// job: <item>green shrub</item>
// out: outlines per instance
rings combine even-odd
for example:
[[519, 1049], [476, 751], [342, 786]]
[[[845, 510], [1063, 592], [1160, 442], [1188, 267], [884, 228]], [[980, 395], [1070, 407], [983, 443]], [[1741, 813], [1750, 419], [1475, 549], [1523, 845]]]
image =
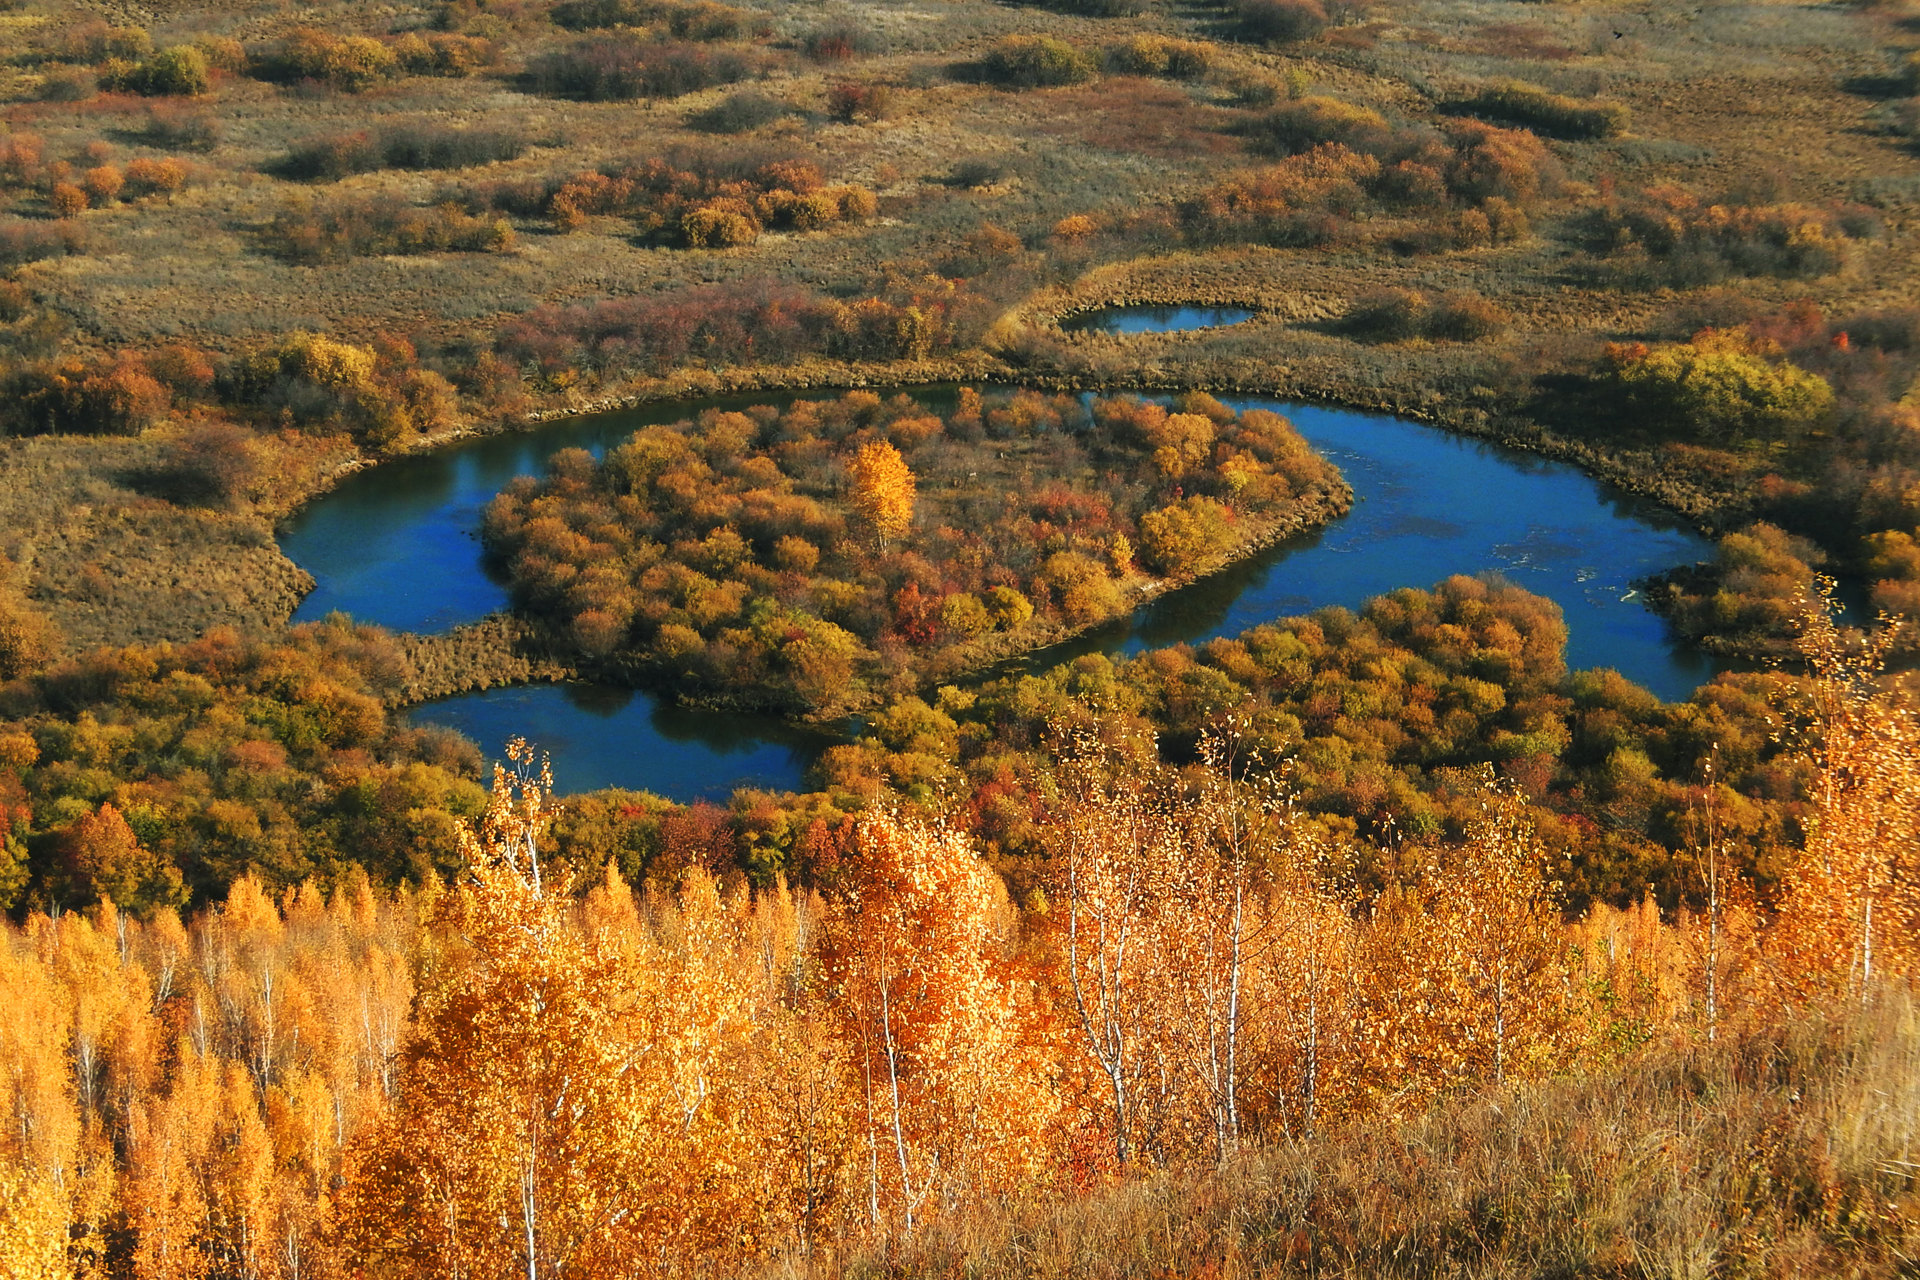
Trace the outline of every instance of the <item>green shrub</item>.
[[1206, 44], [1151, 36], [1136, 36], [1107, 48], [1103, 57], [1107, 68], [1113, 74], [1164, 77], [1178, 79], [1197, 79], [1207, 74], [1212, 65], [1212, 51]]
[[1395, 132], [1387, 120], [1377, 111], [1329, 97], [1313, 96], [1282, 104], [1244, 128], [1255, 149], [1281, 156], [1301, 155], [1327, 143], [1337, 143], [1359, 153], [1372, 154], [1395, 145]]
[[1343, 319], [1342, 326], [1349, 334], [1364, 341], [1387, 342], [1407, 339], [1421, 334], [1427, 313], [1427, 301], [1421, 293], [1405, 289], [1388, 288], [1371, 292], [1358, 298]]
[[1318, 35], [1329, 25], [1328, 13], [1320, 0], [1235, 0], [1230, 9], [1234, 24], [1241, 38], [1258, 43], [1279, 44], [1302, 42]]
[[1826, 380], [1780, 358], [1777, 348], [1756, 339], [1743, 329], [1705, 330], [1689, 342], [1650, 350], [1640, 345], [1613, 346], [1607, 351], [1614, 379], [1632, 407], [1650, 416], [1657, 428], [1733, 444], [1787, 442], [1799, 437], [1833, 411], [1834, 393]]
[[154, 54], [141, 63], [129, 65], [110, 62], [103, 70], [101, 80], [106, 87], [151, 96], [195, 96], [207, 92], [210, 86], [210, 70], [205, 54], [193, 46], [173, 46]]
[[694, 44], [653, 42], [629, 33], [617, 33], [611, 37], [585, 41], [568, 50], [547, 55], [533, 66], [532, 79], [544, 93], [588, 101], [627, 101], [649, 98], [670, 98], [746, 79], [758, 64], [746, 54], [731, 50], [711, 50]]
[[713, 106], [691, 115], [688, 122], [692, 127], [709, 133], [733, 135], [749, 132], [762, 127], [786, 116], [792, 110], [784, 101], [757, 90], [744, 90], [729, 95]]
[[555, 24], [574, 31], [623, 27], [656, 27], [677, 39], [704, 41], [730, 40], [764, 32], [767, 19], [753, 12], [708, 0], [692, 0], [683, 4], [680, 0], [562, 0], [550, 13]]
[[1016, 35], [1003, 38], [989, 51], [984, 62], [985, 75], [994, 83], [1013, 88], [1049, 87], [1083, 83], [1096, 77], [1097, 68], [1091, 55], [1055, 37]]
[[528, 144], [523, 136], [506, 130], [460, 129], [425, 123], [394, 125], [376, 133], [364, 131], [311, 138], [299, 143], [273, 167], [279, 175], [298, 180], [335, 180], [351, 175], [385, 168], [407, 170], [449, 170], [513, 159], [524, 153]]
[[1459, 110], [1541, 130], [1555, 136], [1570, 139], [1596, 139], [1616, 137], [1627, 130], [1631, 113], [1624, 104], [1575, 99], [1516, 81], [1485, 87], [1477, 96], [1455, 105]]

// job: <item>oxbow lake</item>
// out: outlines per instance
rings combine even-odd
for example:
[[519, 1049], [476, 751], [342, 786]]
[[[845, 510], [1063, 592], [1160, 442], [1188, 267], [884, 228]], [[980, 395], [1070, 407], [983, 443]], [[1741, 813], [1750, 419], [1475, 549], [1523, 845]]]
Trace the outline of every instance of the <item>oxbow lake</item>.
[[[1683, 699], [1715, 670], [1708, 657], [1673, 637], [1631, 586], [1638, 577], [1712, 556], [1712, 545], [1659, 508], [1561, 464], [1396, 418], [1259, 399], [1229, 399], [1234, 408], [1266, 407], [1285, 414], [1315, 448], [1339, 465], [1357, 494], [1351, 514], [1322, 531], [1276, 546], [1205, 581], [1154, 600], [1127, 618], [1018, 663], [1033, 670], [1097, 649], [1118, 654], [1236, 634], [1255, 624], [1329, 605], [1355, 605], [1400, 586], [1429, 586], [1451, 574], [1495, 570], [1560, 604], [1569, 623], [1571, 667], [1612, 667], [1668, 700]], [[281, 547], [319, 584], [293, 617], [312, 621], [337, 610], [399, 631], [434, 632], [478, 619], [507, 605], [506, 591], [484, 568], [477, 534], [484, 504], [518, 474], [538, 474], [553, 451], [578, 446], [599, 455], [643, 423], [679, 421], [702, 410], [793, 398], [759, 396], [677, 403], [548, 424], [531, 432], [481, 438], [429, 455], [405, 458], [356, 474], [297, 514], [281, 532]], [[738, 787], [793, 788], [832, 736], [798, 729], [775, 718], [678, 709], [645, 692], [574, 684], [495, 689], [419, 705], [410, 716], [465, 732], [491, 754], [510, 736], [524, 736], [552, 754], [557, 784], [565, 792], [617, 786], [649, 790], [677, 800], [722, 799]], [[937, 406], [951, 401], [951, 388], [911, 389]]]

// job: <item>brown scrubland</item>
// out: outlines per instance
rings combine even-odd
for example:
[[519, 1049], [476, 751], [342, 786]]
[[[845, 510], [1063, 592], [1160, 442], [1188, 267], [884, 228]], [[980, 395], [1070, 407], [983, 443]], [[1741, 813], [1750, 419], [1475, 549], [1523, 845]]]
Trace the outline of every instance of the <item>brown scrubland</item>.
[[[39, 1277], [579, 1276], [1909, 1275], [1916, 1249], [1914, 941], [1920, 829], [1911, 626], [1920, 616], [1920, 16], [1907, 1], [1719, 0], [1701, 7], [1423, 0], [718, 3], [714, 0], [437, 0], [164, 6], [18, 0], [0, 9], [0, 908], [0, 1273]], [[1715, 558], [1644, 584], [1677, 633], [1737, 668], [1669, 704], [1610, 671], [1568, 671], [1558, 610], [1506, 581], [1455, 577], [1207, 642], [1008, 675], [991, 666], [1344, 510], [1346, 486], [1277, 416], [1224, 408], [1235, 391], [1384, 409], [1568, 461], [1664, 504], [1720, 540]], [[516, 609], [438, 637], [287, 619], [311, 582], [276, 546], [275, 525], [356, 468], [593, 408], [776, 389], [815, 397], [645, 429], [602, 461], [564, 453], [496, 498], [485, 529]], [[628, 789], [558, 799], [525, 746], [489, 781], [482, 749], [403, 715], [422, 698], [585, 671], [800, 716], [865, 715], [794, 792], [684, 805]], [[1060, 322], [1117, 303], [1235, 304], [1255, 318], [1217, 331], [1114, 337]], [[887, 389], [951, 385], [937, 412]]]

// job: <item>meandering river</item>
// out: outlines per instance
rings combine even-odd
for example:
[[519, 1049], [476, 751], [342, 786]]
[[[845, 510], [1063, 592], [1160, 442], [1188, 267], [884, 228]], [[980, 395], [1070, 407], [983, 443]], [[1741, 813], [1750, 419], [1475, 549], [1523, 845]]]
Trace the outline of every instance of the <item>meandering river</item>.
[[[1714, 670], [1706, 656], [1675, 639], [1630, 587], [1641, 576], [1711, 556], [1712, 545], [1660, 509], [1560, 464], [1396, 418], [1257, 399], [1230, 399], [1235, 408], [1269, 407], [1287, 415], [1310, 443], [1340, 467], [1357, 494], [1351, 514], [1324, 530], [1274, 548], [1207, 580], [1155, 600], [1124, 620], [1028, 658], [1031, 669], [1096, 649], [1120, 653], [1235, 634], [1254, 624], [1328, 605], [1349, 605], [1400, 586], [1427, 586], [1451, 574], [1496, 570], [1561, 604], [1569, 626], [1572, 667], [1611, 666], [1667, 699], [1683, 698]], [[336, 610], [395, 629], [432, 633], [505, 607], [506, 591], [483, 568], [477, 533], [484, 504], [516, 475], [537, 473], [550, 453], [572, 446], [601, 452], [644, 423], [677, 420], [706, 407], [768, 400], [760, 396], [674, 404], [557, 422], [527, 433], [487, 437], [358, 473], [302, 510], [282, 531], [281, 546], [319, 584], [293, 617], [310, 621]], [[679, 710], [642, 691], [573, 685], [496, 689], [423, 704], [409, 714], [465, 732], [492, 753], [507, 736], [521, 734], [552, 753], [557, 783], [568, 792], [623, 785], [683, 800], [723, 798], [739, 786], [795, 787], [815, 754], [834, 740], [766, 717]]]

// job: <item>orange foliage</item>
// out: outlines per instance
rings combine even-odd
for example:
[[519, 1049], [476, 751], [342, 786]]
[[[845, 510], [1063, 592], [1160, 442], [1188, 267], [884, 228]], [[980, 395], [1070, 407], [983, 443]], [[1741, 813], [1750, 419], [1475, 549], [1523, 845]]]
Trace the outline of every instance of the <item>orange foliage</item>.
[[[1821, 816], [1782, 913], [1770, 919], [1718, 863], [1707, 913], [1663, 919], [1648, 903], [1563, 921], [1546, 852], [1516, 796], [1484, 777], [1455, 776], [1481, 808], [1458, 838], [1372, 852], [1411, 864], [1399, 888], [1367, 889], [1353, 871], [1368, 851], [1306, 819], [1254, 749], [1250, 718], [1227, 718], [1185, 769], [1159, 765], [1097, 727], [1070, 740], [1037, 836], [1051, 871], [1018, 909], [968, 830], [881, 806], [808, 828], [809, 863], [833, 883], [824, 898], [786, 888], [730, 892], [699, 867], [639, 899], [611, 866], [576, 886], [550, 857], [550, 781], [515, 742], [478, 828], [463, 831], [460, 882], [379, 899], [360, 877], [271, 899], [250, 876], [188, 928], [162, 905], [143, 924], [114, 911], [33, 917], [0, 940], [0, 1103], [4, 1263], [35, 1274], [518, 1276], [710, 1275], [904, 1245], [927, 1231], [1070, 1195], [1115, 1173], [1213, 1163], [1252, 1143], [1303, 1142], [1370, 1116], [1415, 1116], [1463, 1089], [1506, 1107], [1519, 1081], [1613, 1067], [1645, 1043], [1711, 1041], [1719, 1027], [1772, 1018], [1784, 1000], [1821, 1006], [1913, 981], [1916, 724], [1816, 617], [1809, 625]], [[80, 834], [89, 866], [132, 855], [117, 814], [103, 807]]]

